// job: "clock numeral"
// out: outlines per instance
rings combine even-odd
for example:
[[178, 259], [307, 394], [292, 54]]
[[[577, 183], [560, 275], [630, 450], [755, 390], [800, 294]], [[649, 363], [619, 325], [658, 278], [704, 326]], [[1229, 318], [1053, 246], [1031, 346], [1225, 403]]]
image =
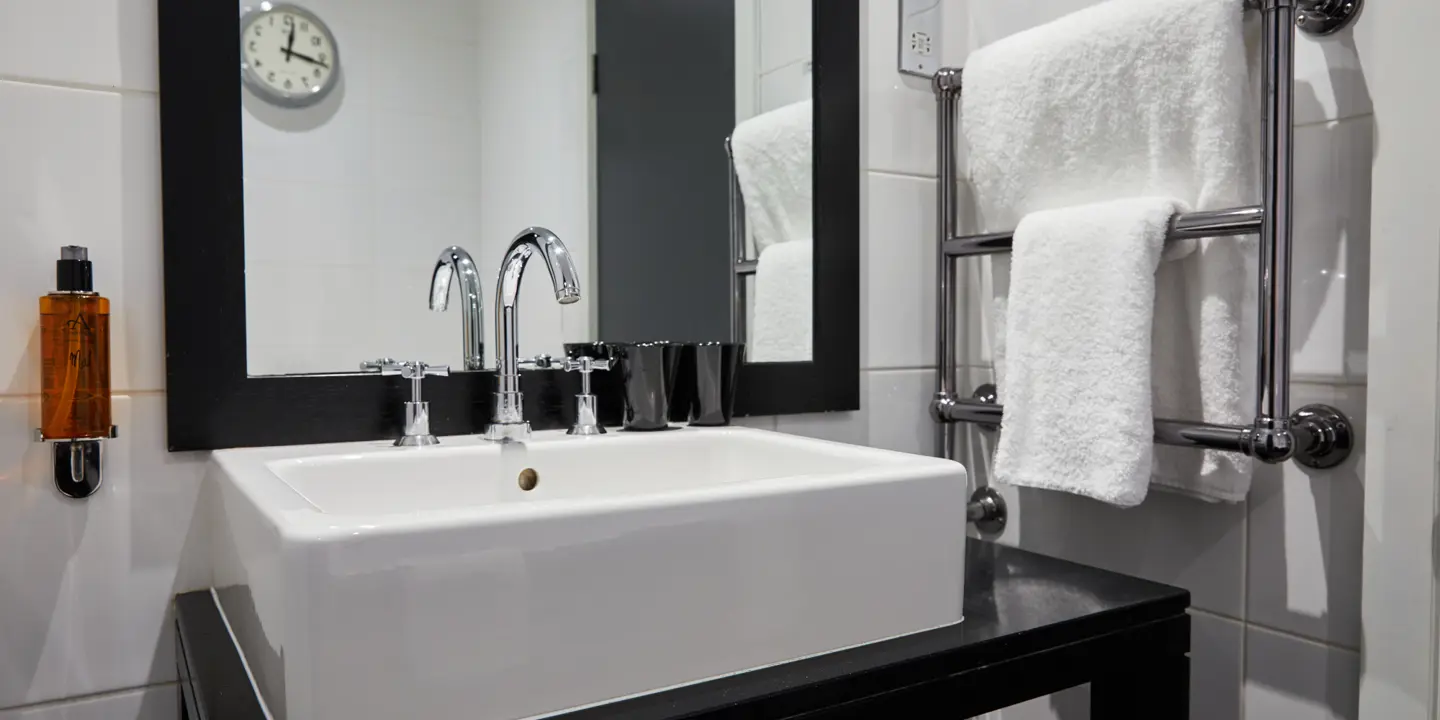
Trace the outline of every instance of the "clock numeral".
[[257, 25], [254, 29], [254, 36], [259, 37], [263, 35], [263, 28]]
[[303, 21], [300, 24], [300, 30], [308, 32], [310, 29], [310, 23]]
[[256, 59], [253, 64], [254, 64], [254, 67], [259, 68], [263, 66], [263, 62], [260, 60]]
[[313, 71], [314, 77], [318, 78], [322, 77], [322, 71], [318, 68], [317, 68]]
[[293, 16], [289, 15], [285, 15], [283, 23], [287, 26], [293, 26], [295, 21]]
[[291, 80], [288, 79], [284, 81], [284, 86], [286, 89], [290, 89], [294, 86]]
[[327, 62], [328, 60], [327, 54], [322, 52], [318, 54], [317, 59], [321, 62]]
[[275, 22], [275, 18], [273, 15], [268, 18], [268, 22], [269, 26], [273, 27]]
[[267, 76], [267, 80], [273, 82], [276, 78], [276, 73], [272, 71], [273, 72], [269, 72]]
[[248, 46], [249, 50], [253, 52], [257, 50], [257, 44], [254, 40], [249, 41]]
[[311, 36], [310, 40], [312, 46], [317, 47], [321, 46], [322, 42], [321, 38], [318, 36]]

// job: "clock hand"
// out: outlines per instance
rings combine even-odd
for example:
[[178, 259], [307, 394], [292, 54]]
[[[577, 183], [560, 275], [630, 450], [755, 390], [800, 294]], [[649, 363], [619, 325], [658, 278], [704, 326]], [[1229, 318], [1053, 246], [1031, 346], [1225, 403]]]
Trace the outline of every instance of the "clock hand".
[[292, 21], [289, 34], [288, 44], [285, 50], [287, 57], [287, 62], [289, 62], [294, 54], [293, 52], [293, 48], [295, 40], [295, 27]]
[[328, 68], [329, 66], [325, 63], [317, 60], [299, 52], [291, 51], [287, 51], [288, 54], [320, 67]]

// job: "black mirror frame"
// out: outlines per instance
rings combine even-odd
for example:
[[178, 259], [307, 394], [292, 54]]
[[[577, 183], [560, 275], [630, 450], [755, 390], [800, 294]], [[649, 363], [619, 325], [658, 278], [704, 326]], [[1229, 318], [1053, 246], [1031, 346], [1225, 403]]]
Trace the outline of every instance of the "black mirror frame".
[[[170, 451], [375, 440], [399, 435], [406, 387], [398, 378], [356, 374], [252, 376], [247, 373], [241, 93], [237, 78], [240, 60], [236, 6], [191, 0], [158, 0], [168, 429]], [[815, 119], [815, 238], [813, 357], [812, 362], [742, 364], [736, 415], [772, 415], [859, 409], [860, 307], [860, 9], [858, 0], [812, 0]], [[488, 421], [494, 372], [463, 372], [426, 381], [433, 430], [440, 436], [481, 432]], [[536, 429], [563, 427], [567, 422], [579, 380], [560, 371], [534, 371], [525, 373], [526, 411]]]

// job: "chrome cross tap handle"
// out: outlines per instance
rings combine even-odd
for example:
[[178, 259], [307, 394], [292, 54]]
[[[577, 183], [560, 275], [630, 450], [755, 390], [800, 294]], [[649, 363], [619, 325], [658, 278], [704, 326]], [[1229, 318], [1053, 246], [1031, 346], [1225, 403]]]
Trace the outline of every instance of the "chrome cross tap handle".
[[405, 403], [406, 415], [403, 435], [395, 441], [394, 445], [398, 447], [415, 447], [437, 445], [440, 441], [430, 432], [428, 403], [422, 400], [422, 384], [425, 376], [449, 376], [449, 366], [434, 366], [418, 361], [400, 362], [387, 358], [378, 360], [360, 363], [361, 371], [373, 372], [388, 376], [398, 375], [411, 381], [412, 400]]
[[596, 395], [592, 394], [590, 374], [595, 370], [610, 370], [612, 361], [608, 359], [597, 359], [589, 357], [581, 357], [572, 359], [565, 359], [560, 366], [567, 372], [580, 372], [582, 380], [582, 393], [576, 396], [577, 404], [576, 422], [566, 434], [586, 436], [605, 434], [605, 430], [598, 420], [598, 408]]

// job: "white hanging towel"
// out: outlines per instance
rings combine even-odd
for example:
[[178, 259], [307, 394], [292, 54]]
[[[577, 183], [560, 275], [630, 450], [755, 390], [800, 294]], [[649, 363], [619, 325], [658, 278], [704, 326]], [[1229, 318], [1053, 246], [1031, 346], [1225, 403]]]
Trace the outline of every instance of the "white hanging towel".
[[811, 240], [813, 236], [813, 103], [807, 99], [748, 119], [736, 125], [731, 138], [731, 148], [737, 177], [744, 203], [747, 224], [757, 255], [779, 243]]
[[1022, 219], [1015, 232], [1009, 306], [1005, 412], [996, 460], [997, 479], [1011, 484], [1068, 491], [1120, 506], [1138, 505], [1146, 496], [1153, 458], [1151, 331], [1153, 325], [1156, 274], [1170, 220], [1184, 205], [1169, 198], [1136, 198], [1033, 213]]
[[[1220, 209], [1256, 202], [1252, 96], [1241, 0], [1111, 0], [985, 47], [970, 56], [963, 75], [962, 118], [980, 225], [986, 232], [1015, 227], [1031, 213], [1120, 199], [1169, 198], [1197, 209]], [[1152, 416], [1228, 424], [1248, 423], [1246, 363], [1242, 363], [1242, 313], [1247, 295], [1246, 254], [1254, 252], [1251, 239], [1218, 238], [1166, 244], [1156, 277], [1151, 349]], [[1056, 457], [1033, 461], [1062, 474], [1039, 479], [1017, 475], [1021, 452], [1011, 431], [1012, 412], [1026, 414], [1038, 409], [1015, 406], [1040, 397], [1023, 392], [1006, 367], [1016, 339], [1007, 337], [1007, 320], [1015, 311], [1008, 260], [995, 262], [994, 349], [1001, 398], [1006, 404], [1005, 434], [1012, 434], [1009, 451], [996, 455], [997, 480], [1062, 489], [1100, 498], [1104, 493], [1091, 485], [1111, 462], [1074, 444], [1025, 448], [1023, 453], [1053, 453]], [[1151, 483], [1210, 500], [1241, 502], [1249, 491], [1251, 460], [1236, 454], [1159, 446], [1152, 449]], [[1120, 406], [1101, 407], [1094, 387], [1064, 399], [1065, 420], [1078, 424], [1105, 423], [1117, 437], [1126, 430], [1109, 422]], [[1096, 332], [1089, 341], [1122, 352], [1134, 349], [1118, 336]], [[1067, 243], [1078, 257], [1057, 258], [1047, 252], [1048, 261], [1078, 267], [1086, 250]], [[1135, 505], [1145, 496], [1142, 488], [1110, 501]], [[1064, 368], [1063, 357], [1031, 366]], [[1027, 352], [1046, 352], [1044, 342], [1030, 342]]]
[[806, 362], [812, 360], [813, 314], [813, 242], [807, 240], [772, 245], [760, 254], [757, 265], [754, 300], [754, 314], [747, 359], [753, 362]]

